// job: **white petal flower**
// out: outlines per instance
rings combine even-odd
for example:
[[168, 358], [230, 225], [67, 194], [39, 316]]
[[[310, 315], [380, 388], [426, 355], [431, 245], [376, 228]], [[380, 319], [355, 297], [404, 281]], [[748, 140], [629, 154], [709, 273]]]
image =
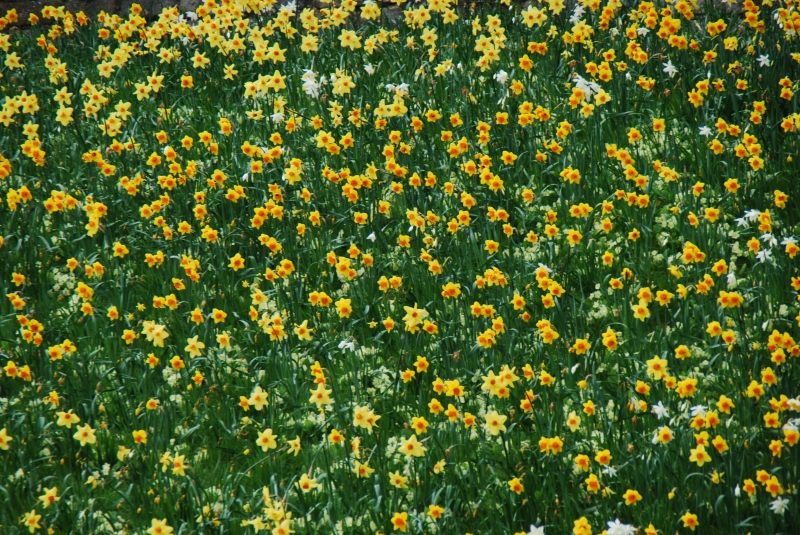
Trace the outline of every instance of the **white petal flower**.
[[614, 522], [610, 521], [607, 523], [608, 527], [607, 531], [607, 535], [633, 535], [637, 532], [637, 528], [633, 526], [621, 523], [617, 518]]
[[663, 406], [662, 402], [660, 401], [656, 405], [651, 406], [651, 411], [660, 419], [669, 417], [669, 413], [667, 408]]
[[705, 406], [701, 405], [697, 405], [692, 407], [690, 409], [692, 417], [695, 417], [699, 415], [704, 417], [706, 413], [707, 409]]
[[301, 75], [301, 79], [303, 82], [310, 81], [315, 81], [316, 79], [316, 73], [312, 70], [308, 69], [304, 69], [302, 77]]
[[789, 499], [779, 497], [770, 503], [770, 509], [776, 514], [783, 515], [788, 508], [788, 505], [790, 501]]
[[572, 25], [576, 25], [581, 19], [585, 12], [585, 8], [581, 5], [577, 4], [569, 20]]
[[581, 90], [585, 95], [588, 100], [592, 95], [592, 91], [588, 81], [579, 75], [575, 74], [572, 81], [575, 85], [577, 89]]
[[766, 245], [770, 247], [774, 247], [778, 243], [776, 238], [770, 233], [766, 233], [759, 237], [761, 241], [765, 242], [765, 246]]
[[752, 209], [745, 212], [744, 216], [749, 222], [753, 222], [757, 220], [758, 219], [760, 215], [760, 211], [756, 209]]
[[734, 273], [733, 272], [729, 272], [726, 278], [727, 285], [728, 289], [734, 289], [738, 286], [738, 282]]

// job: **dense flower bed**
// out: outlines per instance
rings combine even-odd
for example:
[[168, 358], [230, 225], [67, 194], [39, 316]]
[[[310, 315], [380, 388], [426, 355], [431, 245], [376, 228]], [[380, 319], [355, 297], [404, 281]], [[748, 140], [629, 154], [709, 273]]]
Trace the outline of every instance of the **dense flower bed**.
[[336, 0], [315, 11], [265, 0], [207, 1], [193, 14], [167, 9], [148, 18], [137, 4], [124, 17], [102, 13], [93, 19], [52, 6], [19, 22], [13, 10], [0, 19], [0, 287], [0, 532], [11, 534], [353, 533], [542, 534], [798, 533], [800, 371], [799, 306], [798, 99], [800, 13], [793, 2], [745, 1], [739, 10], [693, 1], [623, 5], [618, 0], [466, 5], [447, 0], [383, 5]]

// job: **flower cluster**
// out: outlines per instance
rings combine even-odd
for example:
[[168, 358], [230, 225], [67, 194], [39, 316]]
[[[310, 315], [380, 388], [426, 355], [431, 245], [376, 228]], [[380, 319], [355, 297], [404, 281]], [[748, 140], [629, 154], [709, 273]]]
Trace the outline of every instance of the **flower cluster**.
[[315, 8], [267, 0], [206, 0], [193, 12], [147, 13], [136, 3], [125, 14], [86, 15], [47, 5], [21, 21], [13, 9], [0, 18], [0, 283], [5, 298], [0, 304], [0, 528], [9, 534], [348, 533], [549, 534], [794, 533], [800, 525], [797, 478], [800, 461], [800, 231], [797, 103], [800, 8], [795, 0], [745, 2], [734, 8], [686, 0], [623, 2], [600, 0], [468, 3], [451, 0], [324, 0]]

